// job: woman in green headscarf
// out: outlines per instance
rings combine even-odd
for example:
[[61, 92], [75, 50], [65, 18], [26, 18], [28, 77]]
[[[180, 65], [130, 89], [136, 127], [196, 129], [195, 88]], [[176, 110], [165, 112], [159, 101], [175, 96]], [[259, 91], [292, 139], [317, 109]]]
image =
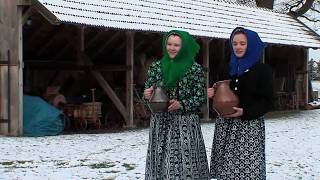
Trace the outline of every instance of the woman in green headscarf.
[[151, 114], [149, 141], [146, 163], [145, 179], [202, 179], [209, 179], [209, 173], [206, 152], [199, 122], [199, 116], [200, 108], [206, 99], [205, 92], [205, 82], [203, 72], [201, 67], [194, 59], [199, 50], [199, 46], [192, 36], [188, 32], [173, 30], [166, 34], [163, 44], [163, 56], [161, 60], [153, 62], [149, 68], [145, 85], [144, 98], [149, 100], [154, 89], [153, 85], [162, 83], [167, 90], [167, 94], [170, 100], [167, 112], [155, 112]]

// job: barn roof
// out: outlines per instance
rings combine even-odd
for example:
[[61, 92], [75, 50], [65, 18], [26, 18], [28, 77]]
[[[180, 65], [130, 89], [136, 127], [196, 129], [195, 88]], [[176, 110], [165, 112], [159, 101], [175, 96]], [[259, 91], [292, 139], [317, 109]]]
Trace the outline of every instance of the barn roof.
[[231, 32], [236, 26], [242, 26], [258, 32], [264, 42], [275, 44], [320, 48], [320, 36], [313, 31], [304, 24], [290, 15], [274, 12], [267, 9], [252, 7], [220, 1], [196, 0], [95, 0], [37, 0], [39, 6], [53, 16], [57, 22], [79, 24], [109, 28], [142, 31], [165, 32], [174, 29], [178, 29], [185, 30], [196, 36], [215, 38], [228, 39]]

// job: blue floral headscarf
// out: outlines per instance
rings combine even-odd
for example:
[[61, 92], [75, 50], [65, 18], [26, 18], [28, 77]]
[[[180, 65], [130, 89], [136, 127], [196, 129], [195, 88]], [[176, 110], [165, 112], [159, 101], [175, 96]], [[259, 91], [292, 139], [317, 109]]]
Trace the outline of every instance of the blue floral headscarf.
[[[251, 30], [240, 27], [236, 27], [232, 32], [230, 38], [231, 49], [232, 49], [229, 66], [230, 68], [229, 74], [232, 76], [236, 75], [238, 76], [243, 74], [246, 70], [250, 68], [259, 61], [262, 54], [263, 50], [266, 46], [264, 42], [262, 42], [262, 41], [257, 33]], [[239, 31], [244, 33], [246, 35], [247, 39], [247, 48], [245, 53], [244, 56], [240, 58], [236, 57], [236, 56], [233, 50], [232, 44], [232, 40], [235, 34], [235, 33], [239, 32]]]

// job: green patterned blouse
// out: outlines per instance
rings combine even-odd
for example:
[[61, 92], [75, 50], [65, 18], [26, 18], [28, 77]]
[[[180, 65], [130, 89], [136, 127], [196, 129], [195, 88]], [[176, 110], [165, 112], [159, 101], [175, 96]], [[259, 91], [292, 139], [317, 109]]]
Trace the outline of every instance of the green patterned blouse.
[[[179, 101], [182, 105], [182, 109], [178, 110], [178, 111], [186, 113], [195, 113], [199, 112], [201, 107], [206, 101], [206, 97], [205, 90], [206, 90], [204, 74], [203, 73], [202, 68], [199, 64], [195, 62], [180, 81], [178, 82], [178, 86], [167, 92], [169, 99], [175, 99]], [[160, 61], [154, 61], [150, 66], [147, 73], [147, 79], [145, 83], [145, 89], [151, 87], [152, 85], [159, 84], [162, 80], [161, 64]]]

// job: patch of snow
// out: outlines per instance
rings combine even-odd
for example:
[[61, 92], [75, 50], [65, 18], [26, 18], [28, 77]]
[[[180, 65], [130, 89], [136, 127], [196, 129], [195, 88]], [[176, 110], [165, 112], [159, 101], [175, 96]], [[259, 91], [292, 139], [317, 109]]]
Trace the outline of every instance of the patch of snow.
[[320, 91], [320, 81], [312, 81], [312, 86], [313, 90], [315, 90]]
[[[141, 129], [117, 133], [99, 134], [87, 134], [65, 135], [45, 137], [12, 137], [0, 136], [0, 179], [28, 179], [32, 180], [43, 179], [117, 179], [121, 180], [144, 179], [145, 163], [148, 141], [149, 129]], [[269, 115], [266, 121], [266, 147], [267, 179], [320, 179], [320, 133], [319, 129], [320, 125], [320, 110], [313, 110], [311, 111], [303, 111], [280, 113], [273, 113]], [[214, 123], [202, 123], [202, 129], [209, 161], [210, 157], [214, 127]]]

